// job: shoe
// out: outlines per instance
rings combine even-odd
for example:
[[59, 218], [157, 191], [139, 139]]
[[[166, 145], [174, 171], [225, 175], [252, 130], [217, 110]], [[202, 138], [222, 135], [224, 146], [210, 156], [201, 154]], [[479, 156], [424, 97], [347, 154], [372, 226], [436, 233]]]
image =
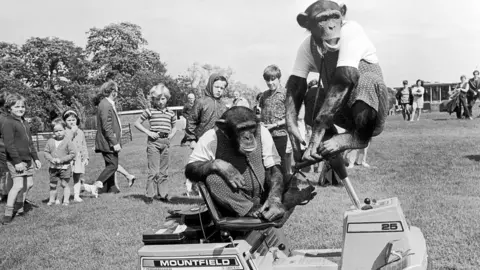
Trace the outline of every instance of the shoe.
[[11, 216], [4, 216], [2, 220], [2, 224], [5, 225], [6, 225], [12, 222], [13, 217]]
[[162, 197], [161, 195], [157, 195], [153, 197], [156, 200], [164, 202], [170, 202], [170, 199], [168, 194], [166, 194], [166, 195]]
[[67, 202], [69, 201], [65, 202], [64, 201], [63, 206], [69, 206], [69, 202]]
[[56, 205], [60, 205], [61, 204], [60, 200], [57, 199], [55, 202]]
[[51, 206], [56, 202], [51, 201], [50, 200], [47, 204], [47, 206]]
[[134, 175], [130, 175], [131, 177], [132, 178], [128, 178], [129, 184], [128, 182], [130, 188], [131, 187], [134, 185], [136, 178]]
[[144, 200], [146, 204], [152, 204], [154, 199], [151, 197], [146, 197]]
[[37, 204], [30, 200], [26, 199], [24, 203], [24, 205], [26, 208], [25, 210], [29, 211], [30, 210], [32, 209], [30, 208], [39, 208], [39, 206]]
[[108, 192], [111, 193], [116, 194], [120, 193], [120, 191], [117, 187], [113, 186], [112, 186]]
[[76, 202], [80, 203], [83, 202], [83, 198], [82, 200], [79, 196], [75, 196], [73, 201]]

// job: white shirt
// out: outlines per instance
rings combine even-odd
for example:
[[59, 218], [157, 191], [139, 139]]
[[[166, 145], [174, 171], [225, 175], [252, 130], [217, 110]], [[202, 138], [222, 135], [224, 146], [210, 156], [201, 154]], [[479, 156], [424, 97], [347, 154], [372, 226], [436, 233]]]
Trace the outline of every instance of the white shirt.
[[[353, 21], [344, 21], [342, 26], [340, 39], [339, 42], [339, 55], [337, 65], [337, 67], [346, 66], [358, 68], [360, 61], [364, 60], [370, 63], [378, 63], [378, 59], [376, 53], [376, 48], [367, 36], [362, 27], [357, 23]], [[310, 47], [310, 41], [311, 37], [309, 36], [303, 41], [298, 50], [292, 73], [294, 75], [302, 78], [306, 78], [310, 72], [318, 72]], [[321, 50], [317, 47], [318, 52], [322, 55]]]
[[[210, 129], [203, 135], [199, 139], [189, 159], [188, 163], [200, 161], [211, 161], [216, 159], [215, 155], [217, 148], [217, 137], [215, 129]], [[281, 164], [281, 159], [274, 144], [273, 139], [270, 133], [266, 127], [260, 126], [262, 149], [262, 156], [264, 167], [269, 168]]]
[[419, 100], [423, 101], [423, 98], [425, 91], [424, 87], [418, 86], [414, 86], [412, 89], [412, 93], [414, 100], [415, 101]]
[[121, 130], [121, 126], [122, 128], [121, 122], [116, 109], [114, 100], [113, 100], [108, 97], [106, 97], [107, 101], [108, 101], [112, 104], [117, 120], [120, 127]]

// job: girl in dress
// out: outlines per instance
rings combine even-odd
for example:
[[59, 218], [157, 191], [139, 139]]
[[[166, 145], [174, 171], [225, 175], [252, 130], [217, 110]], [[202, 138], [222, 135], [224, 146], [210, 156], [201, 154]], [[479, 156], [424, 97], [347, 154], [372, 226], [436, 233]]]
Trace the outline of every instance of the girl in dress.
[[67, 137], [71, 139], [77, 151], [76, 156], [72, 163], [73, 180], [74, 200], [76, 202], [84, 202], [80, 197], [80, 192], [83, 186], [84, 190], [92, 193], [96, 197], [98, 197], [98, 193], [97, 188], [93, 185], [83, 184], [83, 179], [82, 177], [85, 172], [85, 166], [88, 165], [89, 159], [88, 150], [84, 133], [80, 128], [79, 130], [80, 119], [77, 113], [73, 110], [68, 110], [63, 113], [63, 119], [67, 125]]

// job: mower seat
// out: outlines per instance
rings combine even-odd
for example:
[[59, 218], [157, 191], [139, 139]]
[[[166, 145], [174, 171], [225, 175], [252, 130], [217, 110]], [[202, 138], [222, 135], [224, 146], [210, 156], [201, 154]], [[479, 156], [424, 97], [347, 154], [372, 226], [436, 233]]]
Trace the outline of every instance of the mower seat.
[[274, 221], [273, 222], [265, 221], [261, 219], [252, 217], [222, 217], [220, 213], [217, 209], [208, 189], [204, 182], [198, 182], [198, 187], [211, 214], [212, 219], [217, 229], [221, 230], [230, 231], [244, 231], [261, 230], [269, 228], [280, 224]]

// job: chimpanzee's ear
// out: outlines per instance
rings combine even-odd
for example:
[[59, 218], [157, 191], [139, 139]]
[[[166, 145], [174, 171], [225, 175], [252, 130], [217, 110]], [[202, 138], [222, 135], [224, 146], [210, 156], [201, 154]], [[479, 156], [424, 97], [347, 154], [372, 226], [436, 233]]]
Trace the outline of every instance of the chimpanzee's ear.
[[297, 21], [300, 26], [304, 28], [308, 29], [308, 15], [304, 12], [297, 14]]
[[217, 127], [222, 130], [225, 131], [227, 130], [227, 124], [225, 119], [218, 119], [215, 124], [216, 124]]
[[345, 4], [341, 4], [340, 9], [340, 11], [343, 17], [345, 17], [347, 10], [347, 6]]

